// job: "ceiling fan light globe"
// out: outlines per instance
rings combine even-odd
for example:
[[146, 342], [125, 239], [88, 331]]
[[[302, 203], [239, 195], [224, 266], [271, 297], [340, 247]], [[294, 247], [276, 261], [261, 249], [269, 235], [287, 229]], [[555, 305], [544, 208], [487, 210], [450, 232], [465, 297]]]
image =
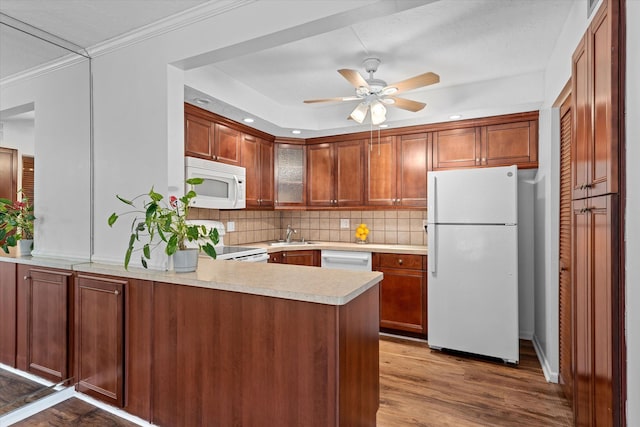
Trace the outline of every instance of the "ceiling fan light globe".
[[354, 120], [359, 123], [363, 122], [366, 116], [368, 108], [367, 104], [363, 102], [363, 103], [358, 104], [355, 109], [354, 109], [350, 115], [350, 117]]
[[386, 109], [384, 105], [379, 101], [377, 100], [371, 103], [371, 118], [373, 125], [377, 125], [384, 122], [386, 119]]

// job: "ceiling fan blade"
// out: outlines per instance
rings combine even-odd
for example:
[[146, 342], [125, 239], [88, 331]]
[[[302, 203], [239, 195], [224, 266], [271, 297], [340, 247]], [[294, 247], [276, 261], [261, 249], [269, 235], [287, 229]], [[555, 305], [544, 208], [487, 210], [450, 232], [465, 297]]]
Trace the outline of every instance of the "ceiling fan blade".
[[384, 92], [389, 88], [395, 88], [398, 90], [392, 93], [397, 93], [406, 91], [414, 89], [420, 87], [422, 87], [437, 83], [440, 81], [440, 76], [432, 72], [428, 72], [423, 74], [407, 79], [397, 83], [388, 85], [383, 91]]
[[389, 97], [386, 99], [391, 99], [395, 102], [391, 105], [403, 109], [415, 112], [422, 110], [426, 105], [425, 103], [415, 101], [403, 98], [393, 97]]
[[363, 87], [369, 88], [369, 85], [359, 72], [355, 70], [347, 69], [341, 69], [337, 71], [356, 88]]
[[315, 103], [330, 102], [349, 101], [358, 100], [361, 98], [354, 96], [351, 96], [347, 97], [338, 97], [321, 99], [305, 100], [302, 102], [307, 103]]

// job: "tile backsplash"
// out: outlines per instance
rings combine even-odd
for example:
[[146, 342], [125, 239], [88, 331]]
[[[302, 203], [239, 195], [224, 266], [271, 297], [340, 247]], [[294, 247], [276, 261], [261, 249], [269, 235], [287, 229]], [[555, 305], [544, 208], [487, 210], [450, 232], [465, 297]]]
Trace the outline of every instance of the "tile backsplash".
[[[222, 221], [226, 228], [228, 221], [234, 221], [235, 231], [225, 234], [225, 244], [236, 245], [284, 238], [288, 224], [298, 232], [291, 237], [295, 240], [299, 239], [342, 242], [354, 242], [356, 229], [360, 223], [366, 223], [370, 231], [368, 238], [370, 243], [415, 245], [426, 245], [426, 235], [422, 223], [427, 217], [427, 210], [351, 211], [328, 210], [324, 211], [252, 211], [248, 210], [226, 211], [193, 208], [189, 216], [193, 219], [206, 219]], [[348, 220], [349, 228], [341, 230], [341, 220]]]

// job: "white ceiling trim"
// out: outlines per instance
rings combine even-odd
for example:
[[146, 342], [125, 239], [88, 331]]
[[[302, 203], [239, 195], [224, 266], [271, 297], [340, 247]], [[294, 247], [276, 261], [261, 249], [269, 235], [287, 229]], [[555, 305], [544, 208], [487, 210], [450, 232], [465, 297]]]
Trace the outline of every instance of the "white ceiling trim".
[[107, 54], [112, 52], [144, 41], [169, 32], [173, 31], [227, 12], [234, 9], [242, 7], [258, 0], [220, 0], [208, 2], [142, 27], [140, 27], [125, 34], [86, 49], [92, 58]]
[[47, 63], [40, 65], [19, 73], [12, 75], [0, 80], [0, 86], [8, 86], [15, 83], [33, 79], [58, 70], [87, 61], [90, 59], [71, 53], [62, 58], [53, 60]]

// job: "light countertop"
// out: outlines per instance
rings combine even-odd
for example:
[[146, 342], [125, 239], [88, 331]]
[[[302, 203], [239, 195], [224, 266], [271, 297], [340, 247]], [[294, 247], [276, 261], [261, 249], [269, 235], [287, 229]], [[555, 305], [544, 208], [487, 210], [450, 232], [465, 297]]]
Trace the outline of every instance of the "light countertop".
[[197, 272], [189, 273], [179, 273], [131, 268], [127, 271], [122, 266], [96, 263], [75, 265], [73, 269], [79, 272], [109, 275], [220, 290], [236, 292], [331, 305], [344, 305], [382, 280], [382, 272], [357, 272], [290, 265], [245, 262], [225, 260], [216, 260], [200, 257]]

